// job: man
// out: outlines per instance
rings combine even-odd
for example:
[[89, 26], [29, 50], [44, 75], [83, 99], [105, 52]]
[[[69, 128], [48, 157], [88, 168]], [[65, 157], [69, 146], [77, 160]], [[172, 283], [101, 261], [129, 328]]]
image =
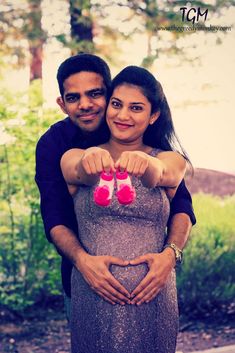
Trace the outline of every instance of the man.
[[172, 268], [176, 263], [181, 261], [182, 251], [185, 245], [192, 226], [195, 222], [191, 197], [182, 181], [171, 205], [171, 216], [168, 229], [168, 241], [162, 253], [156, 255], [154, 260], [145, 259], [149, 267], [149, 271], [142, 283], [136, 289], [134, 298], [130, 298], [130, 293], [114, 278], [109, 270], [109, 266], [113, 263], [124, 267], [125, 261], [111, 256], [92, 256], [87, 253], [80, 243], [77, 234], [77, 225], [73, 207], [73, 201], [68, 191], [60, 169], [60, 160], [65, 151], [72, 148], [85, 148], [92, 153], [92, 147], [107, 141], [109, 134], [104, 119], [111, 80], [110, 72], [106, 63], [100, 58], [94, 55], [86, 54], [80, 54], [64, 61], [58, 69], [57, 78], [61, 96], [56, 100], [64, 113], [68, 115], [67, 118], [54, 124], [39, 140], [36, 150], [36, 175], [35, 179], [39, 188], [41, 196], [41, 211], [47, 237], [55, 246], [62, 257], [62, 280], [65, 293], [70, 297], [70, 278], [72, 265], [77, 268], [93, 290], [109, 302], [123, 304], [128, 303], [141, 304], [147, 300], [150, 288], [158, 292], [163, 287]]

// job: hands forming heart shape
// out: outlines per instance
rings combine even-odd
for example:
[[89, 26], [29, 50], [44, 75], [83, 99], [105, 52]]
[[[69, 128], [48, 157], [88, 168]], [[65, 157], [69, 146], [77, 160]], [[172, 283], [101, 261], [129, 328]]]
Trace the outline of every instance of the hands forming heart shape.
[[[116, 257], [107, 255], [99, 256], [93, 256], [86, 253], [80, 261], [77, 268], [81, 273], [85, 280], [94, 291], [104, 299], [113, 305], [116, 304], [124, 305], [128, 304], [135, 305], [140, 305], [144, 303], [148, 303], [153, 300], [165, 285], [169, 275], [175, 266], [175, 260], [173, 252], [167, 248], [160, 253], [148, 253], [140, 256], [130, 261], [126, 261]], [[129, 265], [136, 266], [144, 263], [148, 265], [148, 271], [146, 275], [131, 293], [114, 277], [110, 271], [110, 266], [115, 265], [124, 267]]]

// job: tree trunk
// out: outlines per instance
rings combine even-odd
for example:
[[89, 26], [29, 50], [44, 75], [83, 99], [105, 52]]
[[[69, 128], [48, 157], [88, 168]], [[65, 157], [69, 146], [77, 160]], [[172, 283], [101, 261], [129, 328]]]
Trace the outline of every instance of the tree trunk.
[[38, 47], [34, 47], [32, 44], [34, 43], [28, 43], [31, 45], [29, 49], [31, 57], [30, 60], [30, 82], [31, 82], [36, 79], [42, 79], [42, 59], [43, 50], [43, 46], [42, 42]]
[[41, 23], [42, 14], [41, 7], [41, 0], [28, 0], [29, 8], [28, 24], [26, 30], [29, 45], [30, 59], [30, 82], [36, 79], [42, 79], [42, 64], [43, 48], [43, 44], [45, 40], [45, 34], [42, 28]]

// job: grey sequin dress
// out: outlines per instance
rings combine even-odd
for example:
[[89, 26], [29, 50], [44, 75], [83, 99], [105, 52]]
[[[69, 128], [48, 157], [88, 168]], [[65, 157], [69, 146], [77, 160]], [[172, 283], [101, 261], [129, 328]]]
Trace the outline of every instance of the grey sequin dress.
[[[74, 268], [72, 272], [71, 331], [71, 343], [72, 353], [174, 353], [175, 351], [178, 328], [178, 310], [175, 277], [175, 270], [170, 274], [167, 284], [154, 300], [139, 306], [126, 304], [125, 306], [110, 304], [94, 292], [85, 281], [79, 271]], [[101, 207], [96, 205], [93, 200], [94, 187], [80, 186], [74, 198], [75, 211], [78, 219], [79, 235], [81, 243], [89, 254], [96, 255], [111, 255], [130, 260], [138, 256], [151, 252], [161, 252], [164, 243], [166, 226], [169, 214], [169, 202], [164, 190], [158, 187], [150, 189], [143, 186], [138, 178], [132, 178], [132, 183], [136, 190], [136, 201], [132, 204], [127, 206], [119, 205], [114, 192], [111, 205], [107, 207]], [[144, 277], [148, 271], [146, 263], [140, 265], [123, 267], [112, 265], [110, 269], [115, 278], [126, 287], [128, 291], [132, 291]]]

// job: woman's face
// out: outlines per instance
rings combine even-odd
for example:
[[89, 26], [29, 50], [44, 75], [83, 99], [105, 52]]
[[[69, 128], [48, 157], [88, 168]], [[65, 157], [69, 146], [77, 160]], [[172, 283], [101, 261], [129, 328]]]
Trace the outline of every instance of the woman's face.
[[159, 115], [159, 112], [151, 114], [151, 104], [138, 86], [127, 84], [123, 84], [116, 87], [110, 99], [107, 110], [106, 115], [107, 123], [111, 132], [111, 135], [114, 139], [127, 142], [142, 141], [143, 135], [149, 124], [153, 124], [157, 119]]

